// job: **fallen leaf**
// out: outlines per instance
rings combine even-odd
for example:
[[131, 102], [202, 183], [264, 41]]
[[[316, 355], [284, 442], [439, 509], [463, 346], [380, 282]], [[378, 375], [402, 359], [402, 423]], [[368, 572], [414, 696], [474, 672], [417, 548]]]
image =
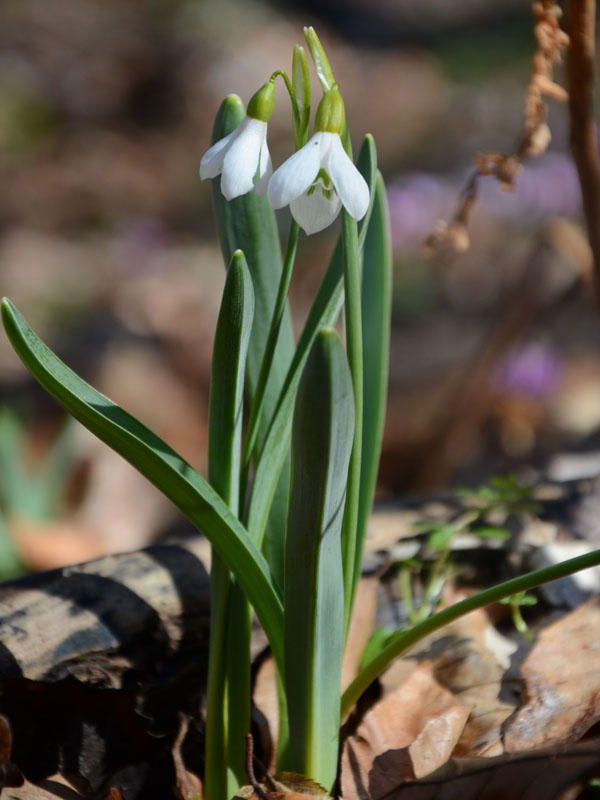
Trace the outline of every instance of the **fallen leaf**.
[[416, 663], [430, 661], [434, 679], [472, 710], [453, 754], [461, 756], [500, 755], [504, 750], [501, 737], [502, 725], [516, 707], [519, 687], [506, 671], [510, 663], [509, 654], [516, 646], [502, 637], [491, 624], [485, 611], [478, 609], [423, 640], [394, 663], [381, 679], [384, 692], [394, 691], [415, 668]]
[[375, 576], [361, 578], [358, 586], [343, 657], [341, 685], [343, 691], [358, 674], [361, 658], [367, 643], [374, 629], [377, 611], [377, 591], [381, 581]]
[[507, 753], [534, 749], [556, 744], [577, 741], [600, 717], [600, 598], [595, 598], [542, 631], [536, 644], [521, 667], [524, 684], [524, 702], [507, 724], [504, 736], [504, 743]]
[[[82, 800], [82, 796], [69, 784], [63, 776], [57, 774], [36, 784], [25, 781], [22, 786], [16, 789], [12, 789], [8, 792], [2, 795], [2, 800]], [[117, 800], [117, 798], [110, 798], [110, 800]]]
[[253, 701], [254, 707], [252, 713], [253, 721], [258, 728], [257, 739], [260, 743], [260, 749], [263, 761], [263, 765], [267, 771], [274, 769], [276, 752], [276, 745], [279, 733], [279, 708], [278, 703], [275, 662], [270, 654], [262, 660], [255, 676], [253, 691]]
[[508, 800], [562, 800], [565, 791], [574, 784], [598, 774], [600, 767], [600, 739], [577, 743], [566, 748], [557, 748], [517, 754], [506, 754], [491, 758], [453, 759], [435, 773], [413, 783], [398, 783], [380, 800]]
[[454, 749], [471, 710], [441, 686], [432, 675], [432, 663], [424, 662], [418, 666], [399, 688], [374, 705], [365, 715], [354, 734], [345, 741], [342, 757], [342, 791], [344, 800], [380, 800], [401, 780], [410, 780], [428, 774], [447, 761]]
[[[305, 800], [309, 797], [313, 800], [333, 800], [322, 786], [316, 782], [300, 774], [291, 772], [281, 772], [272, 777], [268, 775], [264, 782], [258, 784], [262, 790], [267, 800]], [[251, 784], [240, 788], [236, 797], [242, 800], [260, 800]]]

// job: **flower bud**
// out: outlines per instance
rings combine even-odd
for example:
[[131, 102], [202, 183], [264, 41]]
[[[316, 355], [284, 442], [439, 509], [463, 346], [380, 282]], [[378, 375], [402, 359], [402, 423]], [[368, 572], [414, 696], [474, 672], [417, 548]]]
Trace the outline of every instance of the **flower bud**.
[[247, 109], [247, 116], [267, 123], [270, 119], [274, 110], [275, 98], [275, 90], [273, 81], [268, 81], [253, 95], [248, 104]]
[[301, 46], [296, 45], [293, 52], [292, 71], [292, 87], [297, 101], [300, 117], [308, 116], [310, 108], [311, 93], [310, 78], [308, 67], [304, 50]]
[[335, 133], [342, 137], [345, 127], [345, 109], [343, 100], [337, 86], [324, 93], [324, 94], [318, 106], [315, 121], [315, 131]]

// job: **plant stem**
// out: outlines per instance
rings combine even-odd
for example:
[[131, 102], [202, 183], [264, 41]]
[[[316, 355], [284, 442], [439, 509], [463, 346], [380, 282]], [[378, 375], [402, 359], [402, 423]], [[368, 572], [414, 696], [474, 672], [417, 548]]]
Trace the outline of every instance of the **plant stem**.
[[569, 0], [569, 24], [570, 46], [567, 51], [567, 77], [569, 97], [570, 137], [571, 147], [578, 172], [582, 193], [584, 215], [594, 263], [592, 283], [596, 302], [600, 307], [600, 197], [599, 186], [600, 174], [595, 123], [593, 109], [596, 0]]
[[342, 215], [342, 240], [343, 246], [346, 346], [354, 396], [355, 422], [353, 445], [349, 466], [342, 534], [342, 551], [344, 582], [344, 620], [346, 633], [348, 628], [354, 593], [358, 514], [359, 506], [360, 480], [363, 422], [363, 353], [359, 251], [357, 227], [356, 221], [343, 208]]
[[250, 465], [256, 444], [260, 419], [264, 404], [266, 386], [268, 381], [282, 321], [294, 263], [299, 233], [299, 225], [292, 219], [289, 232], [287, 246], [276, 299], [266, 342], [257, 384], [251, 408], [242, 460], [242, 472], [240, 498], [240, 507], [243, 507]]
[[409, 623], [413, 625], [415, 612], [412, 595], [411, 574], [410, 566], [404, 565], [400, 568], [399, 577], [400, 590], [402, 600]]
[[251, 627], [251, 607], [238, 583], [232, 579], [229, 588], [229, 599], [226, 619], [227, 655], [226, 673], [227, 679], [226, 697], [227, 703], [227, 766], [228, 776], [227, 797], [232, 797], [245, 782], [245, 738], [250, 728], [251, 702], [251, 656], [250, 649]]
[[386, 645], [362, 670], [342, 695], [341, 717], [342, 721], [365, 690], [389, 665], [393, 660], [418, 641], [464, 615], [516, 593], [532, 589], [540, 585], [572, 574], [580, 570], [600, 565], [600, 549], [590, 553], [523, 575], [482, 591], [441, 611], [407, 631], [400, 632], [389, 639]]
[[227, 735], [225, 722], [226, 684], [227, 599], [230, 585], [230, 573], [223, 562], [213, 549], [210, 580], [210, 597], [211, 601], [209, 651], [207, 687], [205, 742], [205, 758], [204, 797], [208, 800], [220, 800], [228, 795], [227, 776]]

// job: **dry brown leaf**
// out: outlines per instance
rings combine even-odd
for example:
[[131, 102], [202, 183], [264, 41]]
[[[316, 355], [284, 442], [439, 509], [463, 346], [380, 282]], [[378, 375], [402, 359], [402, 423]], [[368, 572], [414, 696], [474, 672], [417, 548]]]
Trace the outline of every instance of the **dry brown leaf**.
[[119, 789], [115, 787], [111, 787], [108, 793], [103, 800], [123, 800], [123, 796]]
[[[516, 648], [499, 635], [484, 610], [479, 610], [460, 619], [446, 630], [451, 632], [454, 638], [440, 654], [434, 663], [433, 673], [437, 680], [464, 704], [471, 707], [471, 713], [454, 752], [455, 756], [490, 756], [501, 755], [503, 751], [501, 732], [503, 724], [513, 711], [516, 704], [517, 689], [510, 685], [505, 671], [509, 665], [508, 652]], [[513, 694], [516, 702], [499, 699]]]
[[536, 644], [523, 664], [521, 670], [524, 681], [524, 702], [506, 726], [504, 741], [506, 752], [518, 752], [578, 740], [600, 717], [600, 598], [595, 598], [543, 630]]
[[[509, 662], [509, 655], [514, 646], [498, 634], [484, 611], [479, 610], [464, 617], [424, 640], [409, 651], [405, 657], [396, 661], [381, 679], [384, 691], [393, 691], [415, 668], [415, 663], [426, 659], [431, 661], [433, 675], [440, 684], [454, 695], [465, 705], [472, 709], [454, 753], [461, 756], [498, 755], [502, 754], [501, 727], [516, 707], [516, 689], [508, 683], [506, 672]], [[511, 693], [515, 695], [515, 703], [499, 697], [510, 697]]]
[[343, 691], [358, 674], [361, 658], [367, 643], [374, 629], [377, 611], [377, 592], [380, 580], [375, 576], [369, 576], [361, 579], [358, 585], [355, 601], [343, 658], [341, 685]]
[[413, 783], [398, 783], [380, 800], [508, 800], [563, 800], [565, 791], [576, 783], [598, 774], [600, 767], [600, 740], [592, 740], [571, 745], [568, 749], [556, 748], [527, 753], [509, 754], [491, 758], [454, 759], [433, 774]]
[[20, 788], [16, 789], [5, 790], [2, 795], [2, 800], [81, 800], [82, 796], [74, 789], [70, 785], [63, 776], [57, 774], [36, 784], [26, 781]]
[[342, 791], [344, 800], [362, 800], [366, 795], [372, 800], [383, 798], [399, 781], [413, 779], [430, 773], [448, 760], [459, 738], [469, 714], [469, 709], [442, 687], [433, 676], [431, 663], [426, 662], [419, 665], [401, 686], [378, 703], [366, 713], [355, 734], [345, 742], [342, 757]]
[[[333, 800], [321, 785], [301, 774], [289, 772], [277, 773], [274, 777], [268, 776], [265, 782], [259, 784], [267, 800], [314, 800]], [[246, 800], [260, 800], [251, 784], [240, 788], [235, 798]]]
[[[258, 724], [259, 736], [263, 757], [270, 762], [262, 764], [268, 771], [274, 769], [276, 750], [279, 732], [279, 712], [277, 691], [275, 663], [272, 656], [268, 656], [261, 663], [256, 674], [253, 691], [253, 701], [255, 708], [253, 712], [253, 721]], [[263, 730], [266, 726], [268, 731]]]

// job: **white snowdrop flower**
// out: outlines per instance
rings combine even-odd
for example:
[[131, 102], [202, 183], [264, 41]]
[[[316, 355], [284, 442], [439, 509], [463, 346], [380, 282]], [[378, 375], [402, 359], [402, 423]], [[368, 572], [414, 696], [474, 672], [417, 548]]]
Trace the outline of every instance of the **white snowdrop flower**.
[[[252, 98], [248, 104], [246, 117], [242, 121], [232, 132], [214, 144], [202, 157], [200, 165], [200, 180], [221, 176], [221, 190], [226, 199], [230, 200], [245, 194], [255, 188], [258, 194], [264, 194], [272, 172], [272, 164], [266, 140], [268, 122], [272, 114], [274, 106], [274, 83], [269, 80]], [[258, 171], [258, 179], [255, 186], [254, 180]]]
[[316, 132], [306, 144], [275, 171], [269, 182], [268, 195], [274, 208], [280, 208], [289, 204], [292, 216], [308, 235], [323, 230], [335, 220], [342, 205], [354, 219], [360, 220], [366, 213], [369, 203], [369, 190], [366, 182], [345, 151], [341, 139], [345, 123], [345, 115], [343, 101], [337, 88], [333, 88], [324, 94], [317, 111], [315, 126]]

